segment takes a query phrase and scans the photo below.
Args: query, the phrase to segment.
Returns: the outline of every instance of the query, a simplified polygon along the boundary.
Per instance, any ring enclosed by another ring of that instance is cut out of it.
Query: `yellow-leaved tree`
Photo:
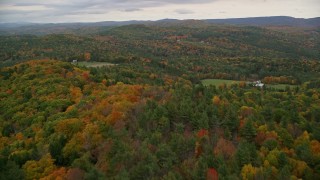
[[[25,173],[25,178],[28,179],[39,179],[48,175],[52,173],[56,168],[56,167],[54,164],[54,158],[53,160],[51,156],[49,153],[45,155],[38,161],[32,160],[31,161],[27,161],[22,167]]]
[[[241,171],[241,175],[243,180],[247,180],[254,179],[254,177],[256,173],[257,169],[250,164],[245,164],[247,165],[244,165]]]

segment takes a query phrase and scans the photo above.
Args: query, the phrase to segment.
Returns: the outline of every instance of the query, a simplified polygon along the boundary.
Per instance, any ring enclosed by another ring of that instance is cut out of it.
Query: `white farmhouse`
[[[262,80],[258,80],[258,81],[253,82],[253,86],[263,88],[264,84],[260,81]]]

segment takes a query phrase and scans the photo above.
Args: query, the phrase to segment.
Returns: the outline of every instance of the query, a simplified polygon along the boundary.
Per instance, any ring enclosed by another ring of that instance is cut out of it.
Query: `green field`
[[[81,61],[83,62],[78,62],[77,65],[79,66],[94,67],[110,66],[112,66],[116,65],[116,64],[105,62],[93,62],[95,61],[89,62],[85,62]]]
[[[266,87],[268,88],[272,88],[280,90],[285,90],[287,86],[288,87],[291,89],[298,87],[297,86],[297,85],[282,84],[267,84]]]
[[[224,84],[229,85],[233,84],[237,84],[241,82],[242,81],[232,80],[216,79],[205,79],[201,81],[203,85],[207,86],[211,85],[218,86]],[[266,88],[273,88],[279,90],[285,90],[287,86],[288,87],[291,89],[295,88],[296,86],[297,88],[297,85],[281,84],[265,84]],[[248,81],[247,84],[249,83]]]
[[[205,80],[201,80],[202,84],[206,86],[212,85],[217,86],[224,84],[229,85],[233,84],[237,84],[241,82],[242,81],[232,80],[216,79],[203,79]]]

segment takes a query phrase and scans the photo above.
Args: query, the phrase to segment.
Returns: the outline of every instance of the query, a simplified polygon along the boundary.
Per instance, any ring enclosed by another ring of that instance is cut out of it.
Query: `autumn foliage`
[[[206,180],[218,180],[219,179],[218,172],[213,168],[209,168],[207,171],[207,176]]]
[[[202,138],[206,136],[208,136],[208,130],[204,129],[200,129],[197,134],[198,139],[199,138]]]
[[[318,167],[320,162],[319,109],[319,90],[308,85],[293,89],[259,89],[237,84],[221,88],[196,84],[184,78],[188,78],[188,74],[178,78],[155,73],[156,77],[147,73],[130,71],[120,65],[109,69],[81,67],[70,63],[48,60],[35,60],[0,69],[0,179],[150,179],[154,178],[169,179],[254,179],[264,178],[268,179],[289,177],[293,179],[319,179]],[[169,63],[160,64],[161,68],[167,68],[171,63],[169,59],[164,61]],[[150,80],[157,81],[162,85],[148,84]],[[193,65],[200,72],[205,70]],[[149,60],[145,64],[151,64],[154,60]],[[140,61],[132,57],[130,61]],[[117,76],[111,74],[116,71]]]

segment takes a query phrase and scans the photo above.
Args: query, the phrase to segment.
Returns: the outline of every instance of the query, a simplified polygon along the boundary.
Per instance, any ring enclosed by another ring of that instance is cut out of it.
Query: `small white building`
[[[260,81],[262,80],[258,80],[258,81],[253,82],[253,86],[263,88],[264,84]]]
[[[75,64],[77,63],[77,60],[72,60],[72,63]]]

